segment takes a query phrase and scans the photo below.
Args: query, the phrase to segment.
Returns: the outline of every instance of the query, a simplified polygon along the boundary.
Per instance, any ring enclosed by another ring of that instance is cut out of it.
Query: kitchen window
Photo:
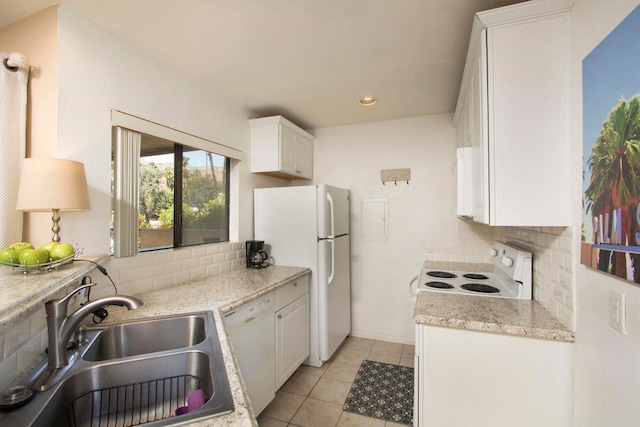
[[[229,159],[214,153],[176,144],[169,141],[143,136],[141,145],[139,183],[138,212],[139,234],[138,252],[144,251],[227,241],[229,240],[229,212],[228,205]]]
[[[230,237],[229,220],[231,162],[234,158],[224,154],[236,155],[239,151],[137,118],[131,124],[127,119],[132,117],[119,112],[112,112],[112,122],[124,122],[137,130],[121,126],[114,126],[112,160],[111,254],[116,257],[129,256],[148,251],[228,241]],[[155,134],[137,131],[139,130],[151,131]],[[143,126],[137,126],[141,120]]]

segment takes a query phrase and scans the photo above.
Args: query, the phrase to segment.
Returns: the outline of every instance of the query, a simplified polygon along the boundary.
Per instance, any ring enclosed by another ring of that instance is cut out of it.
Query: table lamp
[[[60,242],[59,230],[60,211],[85,211],[90,209],[90,205],[84,165],[79,162],[65,159],[45,158],[25,158],[20,178],[16,210],[30,212],[53,212],[52,218],[53,224],[52,228],[53,234],[52,242]]]

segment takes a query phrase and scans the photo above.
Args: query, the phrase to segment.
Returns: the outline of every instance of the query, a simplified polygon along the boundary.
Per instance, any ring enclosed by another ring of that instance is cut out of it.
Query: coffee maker
[[[264,251],[264,241],[258,240],[246,240],[246,268],[264,268],[268,266],[267,260],[269,255]]]

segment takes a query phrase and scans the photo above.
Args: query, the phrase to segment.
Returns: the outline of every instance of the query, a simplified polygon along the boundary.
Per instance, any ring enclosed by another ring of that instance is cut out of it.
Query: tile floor
[[[360,338],[348,337],[331,359],[320,368],[302,365],[277,393],[275,399],[258,417],[259,427],[284,427],[288,426],[309,427],[348,427],[352,426],[375,427],[399,427],[401,424],[363,416],[343,411],[342,407],[362,361],[366,359],[413,367],[414,355],[414,346]]]

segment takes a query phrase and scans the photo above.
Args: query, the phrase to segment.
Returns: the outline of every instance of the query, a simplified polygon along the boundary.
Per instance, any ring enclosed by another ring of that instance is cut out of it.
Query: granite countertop
[[[138,309],[129,311],[124,308],[113,306],[109,307],[109,315],[105,323],[109,322],[202,311],[212,311],[213,313],[234,401],[234,412],[223,416],[208,417],[182,425],[197,427],[240,426],[257,426],[254,415],[247,398],[247,394],[236,363],[224,326],[222,314],[271,291],[310,272],[309,268],[271,266],[264,269],[251,269],[243,268],[231,270],[223,273],[189,281],[173,286],[136,295],[145,304]]]
[[[413,318],[416,323],[421,325],[446,327],[496,333],[566,342],[575,342],[575,334],[554,317],[541,305],[537,301],[505,298],[495,298],[424,291],[417,294]]]
[[[106,255],[97,255],[93,256],[83,256],[81,260],[76,260],[72,263],[56,267],[51,272],[43,271],[35,271],[26,273],[4,266],[0,266],[0,332],[5,331],[20,319],[26,317],[36,310],[41,310],[45,302],[61,292],[63,296],[71,286],[77,286],[78,281],[84,276],[92,272],[95,268],[94,262],[100,264],[104,263],[110,258]]]

